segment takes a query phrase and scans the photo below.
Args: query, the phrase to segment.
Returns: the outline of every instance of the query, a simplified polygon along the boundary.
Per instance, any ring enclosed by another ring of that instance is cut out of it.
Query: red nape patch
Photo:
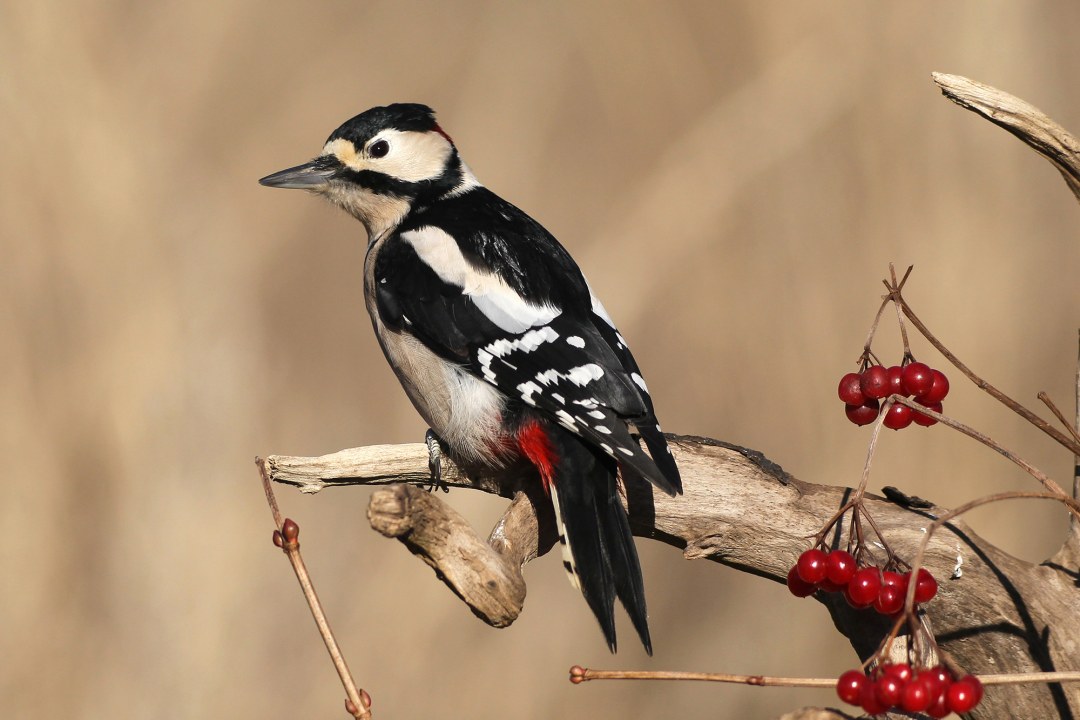
[[[437,123],[433,128],[435,132],[441,135],[452,145],[454,144],[452,139]]]
[[[527,420],[518,431],[516,437],[520,451],[537,469],[540,475],[545,492],[548,492],[553,480],[554,467],[557,460],[554,450],[544,428],[536,420]]]

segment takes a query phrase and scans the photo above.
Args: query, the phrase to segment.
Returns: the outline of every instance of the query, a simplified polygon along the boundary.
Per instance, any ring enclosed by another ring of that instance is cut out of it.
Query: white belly
[[[377,318],[373,318],[380,344],[390,364],[414,406],[431,428],[449,447],[453,453],[466,460],[497,466],[504,462],[500,455],[502,434],[501,423],[505,398],[495,387],[441,358],[408,333],[395,333],[386,329]]]

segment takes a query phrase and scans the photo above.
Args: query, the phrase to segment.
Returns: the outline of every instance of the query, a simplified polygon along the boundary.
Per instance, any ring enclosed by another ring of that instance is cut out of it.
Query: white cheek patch
[[[407,182],[418,182],[435,179],[441,176],[452,151],[450,143],[440,134],[388,129],[381,132],[366,143],[368,147],[381,140],[387,142],[391,150],[382,158],[368,157],[350,141],[343,138],[336,138],[325,145],[321,154],[334,156],[346,167],[354,171],[372,170]]]
[[[333,156],[337,159],[344,165],[354,170],[358,170],[362,169],[362,158],[353,143],[343,138],[337,138],[326,143],[320,155],[323,156]]]

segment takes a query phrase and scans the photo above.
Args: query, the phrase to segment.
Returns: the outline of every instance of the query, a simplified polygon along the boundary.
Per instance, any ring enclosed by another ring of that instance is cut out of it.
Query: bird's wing
[[[573,262],[557,242],[532,243],[526,232],[507,237],[515,229],[504,223],[486,223],[484,236],[451,235],[443,225],[418,224],[387,240],[377,257],[374,272],[377,307],[381,320],[391,329],[409,332],[446,359],[457,362],[519,402],[531,406],[618,460],[627,471],[645,478],[671,494],[679,489],[677,469],[673,478],[656,465],[661,462],[674,467],[658,429],[644,436],[652,453],[663,452],[664,459],[654,463],[633,440],[626,422],[641,423],[653,431],[656,419],[635,362],[611,324],[601,328],[587,285]],[[633,369],[625,367],[628,357]]]

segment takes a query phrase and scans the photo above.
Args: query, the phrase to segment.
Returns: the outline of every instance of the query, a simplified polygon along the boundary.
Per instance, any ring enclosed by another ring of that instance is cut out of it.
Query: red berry
[[[940,708],[947,711],[945,707],[945,695],[952,680],[951,676],[945,668],[941,666],[923,670],[916,676],[926,682],[930,699],[930,703],[928,713],[940,704]],[[945,715],[935,716],[936,717],[942,717]]]
[[[928,427],[937,423],[937,420],[918,411],[913,411],[913,421],[919,425]],[[938,413],[942,412],[943,407],[941,402],[935,402],[933,403],[923,403],[928,409]],[[922,398],[916,400],[922,403]]]
[[[930,694],[926,680],[920,677],[911,680],[904,686],[899,704],[900,708],[906,712],[913,713],[917,713],[925,711],[929,706],[931,702]]]
[[[875,691],[878,700],[888,708],[894,707],[899,703],[904,685],[901,681],[894,677],[886,675],[875,681]]]
[[[870,715],[877,715],[885,712],[890,708],[878,699],[876,689],[876,683],[872,682],[868,680],[861,689],[860,694],[860,705],[865,712]]]
[[[842,588],[849,583],[856,570],[856,565],[854,557],[846,551],[842,550],[834,550],[828,554],[826,562],[826,579],[831,585]]]
[[[864,395],[868,398],[885,398],[889,393],[890,389],[888,373],[885,367],[878,365],[870,367],[863,371],[860,383],[860,387]]]
[[[932,574],[924,568],[920,568],[916,582],[916,586],[914,598],[915,602],[920,604],[928,602],[936,595],[938,588],[938,584]]]
[[[856,571],[845,590],[845,596],[849,604],[856,608],[865,608],[870,606],[877,598],[881,586],[880,571],[875,567],[866,567]]]
[[[860,383],[860,375],[856,373],[847,373],[841,378],[838,388],[838,395],[840,400],[849,405],[862,405],[867,399],[861,390]]]
[[[906,593],[908,584],[908,575],[892,571],[884,571],[882,574],[882,586],[894,586],[898,588],[902,595]]]
[[[935,369],[931,371],[932,377],[932,384],[929,390],[919,395],[917,399],[920,403],[925,405],[935,402],[941,402],[947,395],[950,388],[948,378],[940,371]]]
[[[879,404],[877,399],[868,399],[863,405],[845,405],[845,411],[848,418],[853,424],[860,426],[868,425],[873,422],[877,417],[879,409]]]
[[[797,597],[806,597],[813,594],[817,589],[815,585],[804,581],[799,576],[797,570],[797,566],[793,566],[787,576],[787,587],[792,594]]]
[[[904,395],[908,394],[903,386],[902,377],[903,369],[899,366],[892,366],[887,369],[887,374],[889,385],[889,393]]]
[[[957,714],[968,712],[976,706],[981,698],[982,693],[981,682],[971,676],[966,676],[950,684],[946,693],[946,703],[948,710]]]
[[[869,679],[860,671],[856,670],[851,670],[842,674],[837,682],[836,689],[839,698],[846,703],[853,705],[859,705],[863,687],[869,683]]]
[[[943,692],[936,697],[931,699],[931,702],[925,712],[929,717],[938,719],[946,717],[950,713],[947,703],[946,696]]]
[[[913,411],[907,406],[898,404],[894,404],[889,409],[883,421],[884,426],[894,430],[903,429],[910,425],[913,419]]]
[[[815,585],[825,579],[827,554],[818,548],[811,548],[800,555],[796,565],[797,571],[800,578],[804,581]]]
[[[904,366],[902,377],[903,384],[907,394],[916,396],[923,395],[931,390],[933,383],[933,377],[931,369],[926,364],[919,362],[914,362]]]
[[[983,696],[983,685],[977,677],[972,675],[966,675],[952,682],[947,692],[946,701],[949,709],[956,713],[967,712],[979,704]]]
[[[881,666],[882,673],[887,676],[896,678],[905,684],[911,681],[914,675],[914,671],[912,670],[911,666],[906,663],[887,663]]]
[[[882,585],[878,595],[874,602],[874,608],[879,614],[886,615],[893,615],[900,612],[903,609],[905,597],[899,588],[895,586]]]

